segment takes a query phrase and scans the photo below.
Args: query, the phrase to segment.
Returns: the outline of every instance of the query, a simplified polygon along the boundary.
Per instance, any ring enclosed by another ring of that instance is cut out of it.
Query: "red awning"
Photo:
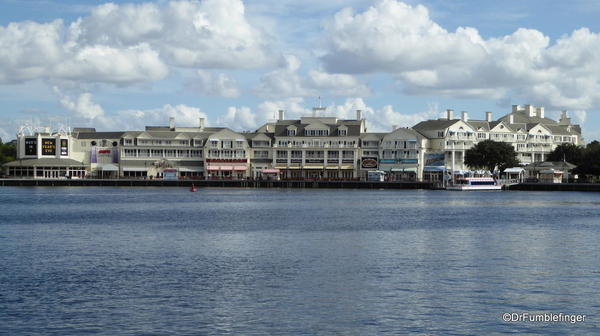
[[[220,166],[220,170],[223,171],[229,171],[233,170],[233,166]]]
[[[235,166],[233,167],[235,171],[243,171],[247,170],[247,167],[245,166]]]
[[[280,169],[276,169],[274,168],[272,169],[262,169],[261,171],[262,173],[271,174],[276,174],[280,173]]]
[[[207,165],[207,170],[212,171],[210,170],[215,171],[216,171],[220,170],[220,166],[216,165],[217,166],[213,165],[209,165],[208,167]]]

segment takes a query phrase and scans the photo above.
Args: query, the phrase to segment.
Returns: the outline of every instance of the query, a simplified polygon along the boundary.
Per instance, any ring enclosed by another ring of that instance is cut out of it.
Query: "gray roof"
[[[76,136],[77,139],[120,139],[123,135],[123,134],[127,132],[121,131],[119,132],[117,131],[113,132],[79,132]]]
[[[39,159],[25,159],[12,161],[4,164],[3,166],[8,167],[40,167],[44,166],[53,167],[60,167],[83,166],[87,166],[83,163],[72,159],[64,158],[65,159],[54,158],[41,158]]]
[[[441,130],[445,129],[461,120],[459,119],[439,119],[435,120],[428,120],[420,122],[412,128],[419,132]]]
[[[525,167],[526,170],[532,170],[536,171],[537,170],[551,169],[564,170],[570,170],[576,167],[575,165],[565,161],[566,162],[560,161],[547,161],[543,162],[535,162],[530,164]]]
[[[519,111],[520,112],[515,112],[505,115],[498,120],[502,120],[508,123],[510,115],[513,115],[514,123],[534,124],[555,125],[559,124],[554,120],[545,117],[541,118],[536,116],[532,117],[528,116],[525,112]]]
[[[481,128],[485,131],[489,131],[491,127],[489,122],[484,120],[468,120],[467,123],[468,124],[474,128],[475,130],[479,130],[479,128]]]
[[[337,129],[343,125],[347,127],[348,131],[346,136],[360,136],[361,120],[337,120],[337,123],[333,124],[326,121],[322,123],[328,126],[330,131],[328,136],[337,136]],[[290,125],[294,125],[297,129],[296,136],[304,136],[304,128],[310,124],[304,123],[300,120],[278,120],[275,124],[275,129],[274,136],[287,136],[287,129]]]

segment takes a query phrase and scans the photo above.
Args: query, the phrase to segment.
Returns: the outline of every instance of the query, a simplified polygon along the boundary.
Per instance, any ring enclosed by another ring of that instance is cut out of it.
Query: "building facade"
[[[194,179],[323,179],[338,180],[365,179],[369,171],[376,170],[385,171],[387,181],[439,181],[450,171],[460,173],[470,169],[464,164],[465,152],[479,142],[488,139],[510,143],[515,149],[518,159],[523,165],[544,161],[549,153],[564,142],[582,146],[581,127],[573,124],[564,110],[559,121],[546,118],[543,107],[514,105],[511,112],[496,120],[487,111],[485,120],[470,120],[467,111],[455,118],[453,110],[447,110],[444,118],[420,122],[411,128],[392,127],[390,132],[370,133],[360,110],[356,111],[356,119],[342,119],[324,115],[325,108],[314,108],[312,115],[295,119],[285,119],[285,111],[279,111],[278,119],[268,122],[253,132],[238,132],[222,127],[205,127],[202,117],[196,127],[177,127],[172,117],[168,126],[148,126],[142,131],[99,132],[92,128],[52,131],[47,128],[31,130],[22,129],[17,136],[17,160],[4,165],[4,175],[27,178],[131,178]]]

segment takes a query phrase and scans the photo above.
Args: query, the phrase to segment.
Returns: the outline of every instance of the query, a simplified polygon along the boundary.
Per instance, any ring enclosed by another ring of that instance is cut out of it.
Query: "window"
[[[347,130],[343,129],[339,129],[341,130],[338,130],[338,135],[341,136],[346,136],[347,134]]]
[[[296,136],[296,129],[288,129],[287,132],[287,136]]]
[[[218,146],[218,140],[212,140],[210,141],[211,143],[211,147],[213,148],[217,148]]]
[[[200,150],[190,150],[190,156],[193,157],[202,157],[202,151]]]
[[[343,151],[343,159],[353,159],[354,157],[354,151]]]
[[[444,137],[444,131],[438,131],[438,137]]]
[[[277,158],[287,158],[288,156],[287,151],[283,151],[279,150],[277,152]]]
[[[328,151],[328,158],[335,159],[339,158],[339,151]]]
[[[151,156],[154,157],[162,157],[163,155],[163,150],[161,149],[152,149],[151,152]]]
[[[259,151],[254,151],[254,157],[257,158],[268,158],[269,156],[269,151],[266,151],[263,150]]]
[[[124,139],[124,144],[127,145],[133,145],[133,139],[126,139],[128,138]]]
[[[300,158],[301,160],[302,156],[302,151],[291,151],[291,157],[294,158],[298,158],[296,159]]]

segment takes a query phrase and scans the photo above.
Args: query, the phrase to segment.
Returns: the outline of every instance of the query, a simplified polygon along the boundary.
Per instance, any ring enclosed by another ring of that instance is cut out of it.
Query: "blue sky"
[[[493,111],[496,118],[509,112],[511,104],[545,105],[548,116],[556,116],[561,109],[569,110],[574,120],[582,123],[586,140],[600,139],[600,22],[600,3],[589,0],[570,1],[397,1],[393,0],[371,1],[346,0],[266,1],[215,0],[198,1],[115,1],[111,3],[69,0],[0,0],[0,102],[0,137],[11,140],[20,125],[89,126],[108,130],[141,129],[144,125],[163,124],[173,115],[179,125],[195,125],[199,117],[206,117],[210,125],[224,125],[239,130],[251,130],[273,118],[277,109],[285,109],[288,117],[299,117],[316,104],[319,95],[329,114],[353,118],[355,109],[364,109],[370,131],[386,131],[393,125],[410,126],[423,119],[436,118],[447,108],[469,112],[471,118],[483,118],[485,111]]]

